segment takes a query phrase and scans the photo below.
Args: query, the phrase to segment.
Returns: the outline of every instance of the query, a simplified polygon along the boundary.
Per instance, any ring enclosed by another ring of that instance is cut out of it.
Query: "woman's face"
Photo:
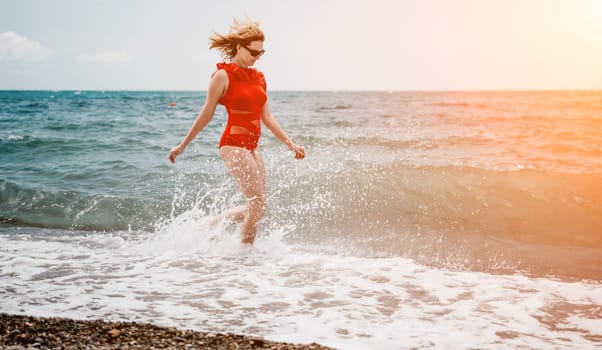
[[[239,45],[239,49],[237,55],[242,62],[243,63],[249,66],[253,66],[258,59],[262,56],[264,52],[263,47],[263,41],[256,40],[251,42],[247,45]]]

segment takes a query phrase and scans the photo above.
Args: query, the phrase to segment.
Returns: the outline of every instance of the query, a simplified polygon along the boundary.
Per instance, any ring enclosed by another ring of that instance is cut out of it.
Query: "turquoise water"
[[[21,313],[145,320],[184,327],[258,334],[279,340],[320,342],[343,348],[388,348],[399,344],[428,347],[427,333],[437,332],[431,343],[441,347],[459,345],[449,334],[452,329],[473,347],[590,347],[600,342],[600,287],[602,272],[602,92],[270,92],[270,109],[290,136],[307,150],[306,160],[298,161],[264,128],[260,148],[266,162],[268,207],[255,248],[244,250],[238,243],[237,226],[205,227],[205,219],[244,201],[218,155],[217,144],[227,119],[221,106],[211,122],[173,166],[166,158],[170,149],[182,140],[204,101],[205,92],[51,91],[0,91],[0,280],[4,297],[0,310]],[[404,319],[412,319],[416,327],[402,328]],[[491,289],[480,290],[481,280],[489,282]]]
[[[123,229],[129,226],[146,227],[154,220],[170,212],[170,181],[176,172],[165,160],[165,149],[174,143],[194,115],[202,95],[197,93],[101,92],[72,92],[2,92],[2,144],[2,218],[42,227],[77,228],[105,230]],[[169,108],[168,103],[175,99],[179,105],[175,108]],[[15,195],[23,200],[16,203],[10,202]],[[91,211],[81,213],[91,206]]]

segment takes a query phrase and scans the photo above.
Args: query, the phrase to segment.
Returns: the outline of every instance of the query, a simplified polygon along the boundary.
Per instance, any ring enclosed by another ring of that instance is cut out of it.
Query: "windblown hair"
[[[214,31],[212,36],[209,37],[210,41],[210,47],[211,49],[215,48],[219,50],[225,58],[232,59],[237,53],[237,44],[246,45],[253,41],[264,41],[265,39],[263,31],[259,27],[259,23],[248,18],[246,22],[241,22],[234,18],[232,24],[231,23],[229,33],[225,35],[220,34]]]

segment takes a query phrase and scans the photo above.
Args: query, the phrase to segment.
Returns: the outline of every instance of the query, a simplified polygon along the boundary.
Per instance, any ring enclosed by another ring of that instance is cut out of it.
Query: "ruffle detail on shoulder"
[[[216,64],[217,69],[223,69],[225,70],[237,79],[244,82],[261,85],[265,90],[266,86],[266,82],[263,73],[255,69],[251,68],[243,68],[233,63],[222,62]]]

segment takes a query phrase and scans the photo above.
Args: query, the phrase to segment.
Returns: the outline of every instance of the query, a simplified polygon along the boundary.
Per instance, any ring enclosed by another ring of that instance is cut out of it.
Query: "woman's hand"
[[[173,163],[175,163],[176,159],[176,157],[180,155],[184,150],[184,148],[180,145],[178,145],[171,150],[169,154],[169,160]]]
[[[295,153],[295,158],[299,160],[303,159],[305,156],[305,152],[303,148],[295,144],[292,144],[289,149]]]

